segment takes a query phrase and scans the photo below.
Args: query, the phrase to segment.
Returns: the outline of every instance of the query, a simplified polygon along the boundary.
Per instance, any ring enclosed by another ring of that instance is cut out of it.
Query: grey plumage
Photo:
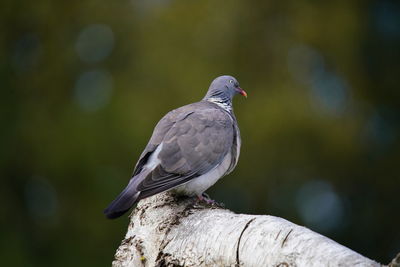
[[[240,88],[236,79],[231,76],[220,76],[213,81],[204,99],[199,102],[187,105],[169,112],[159,121],[154,130],[149,142],[140,157],[136,165],[131,179],[128,185],[120,194],[107,208],[104,212],[108,218],[117,218],[127,211],[139,200],[167,190],[173,189],[186,195],[201,195],[205,190],[223,176],[231,172],[237,163],[240,150],[240,132],[232,108],[232,97],[238,93],[246,96],[245,92]]]

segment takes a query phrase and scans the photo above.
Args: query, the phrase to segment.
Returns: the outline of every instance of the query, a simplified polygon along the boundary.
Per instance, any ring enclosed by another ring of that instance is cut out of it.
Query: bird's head
[[[204,99],[207,100],[212,98],[216,98],[231,102],[235,94],[240,94],[244,96],[247,97],[247,93],[241,88],[240,87],[238,82],[234,77],[227,75],[223,75],[225,76],[220,76],[213,80]]]

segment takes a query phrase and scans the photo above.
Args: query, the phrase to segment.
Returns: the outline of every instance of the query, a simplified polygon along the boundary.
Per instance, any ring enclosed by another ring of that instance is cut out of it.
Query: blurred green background
[[[0,5],[0,99],[1,219],[0,258],[4,266],[109,266],[128,225],[127,216],[115,221],[105,220],[102,210],[126,185],[137,159],[157,122],[169,110],[201,99],[213,78],[223,74],[234,75],[249,95],[248,99],[236,97],[235,112],[241,128],[243,144],[240,161],[234,173],[217,183],[208,193],[235,212],[276,215],[308,227],[368,257],[387,264],[400,250],[399,212],[400,112],[400,2],[385,0],[353,1],[346,0],[328,1],[303,0],[277,1],[196,1],[150,0],[94,1],[4,0]]]

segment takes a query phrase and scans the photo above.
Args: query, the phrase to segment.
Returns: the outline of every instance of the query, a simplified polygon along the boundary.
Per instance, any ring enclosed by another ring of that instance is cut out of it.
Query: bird
[[[140,200],[165,191],[172,191],[177,194],[192,197],[196,197],[200,200],[208,200],[203,197],[203,193],[225,175],[231,173],[236,166],[240,155],[241,141],[240,133],[237,121],[233,111],[232,99],[237,94],[247,97],[247,93],[240,87],[238,81],[232,76],[224,75],[216,78],[212,81],[206,94],[202,100],[170,111],[158,122],[147,145],[138,160],[128,184],[124,190],[114,199],[104,211],[107,218],[112,219],[120,217]]]

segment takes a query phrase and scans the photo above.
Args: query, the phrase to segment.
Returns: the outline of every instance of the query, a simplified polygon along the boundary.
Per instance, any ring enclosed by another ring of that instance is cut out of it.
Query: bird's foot
[[[222,203],[219,203],[216,201],[210,198],[208,194],[204,193],[201,195],[197,195],[196,201],[195,202],[193,206],[194,208],[198,208],[202,206],[204,207],[204,204],[206,204],[206,206],[210,206],[212,208],[223,208],[226,206]]]
[[[199,195],[197,196],[198,200],[206,203],[209,205],[211,205],[215,203],[216,203],[216,201],[210,198],[208,194],[204,193],[201,194],[203,195]]]

